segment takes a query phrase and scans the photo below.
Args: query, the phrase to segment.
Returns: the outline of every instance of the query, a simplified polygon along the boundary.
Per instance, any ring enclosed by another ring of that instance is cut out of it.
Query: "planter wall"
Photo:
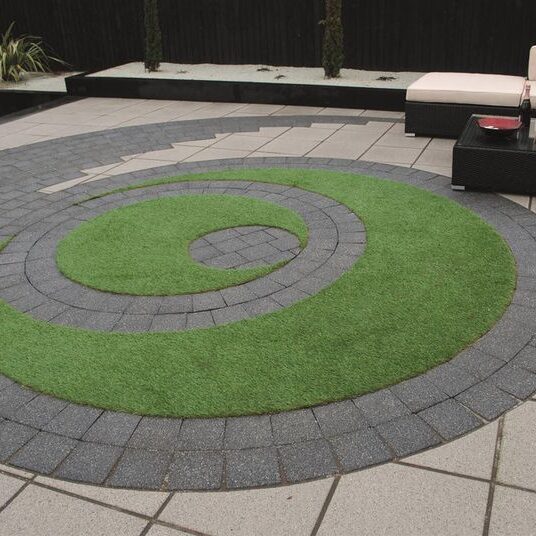
[[[346,66],[355,68],[416,71],[447,70],[525,74],[529,47],[536,42],[536,2],[532,0],[344,0]],[[299,66],[320,66],[322,27],[317,24],[323,15],[323,0],[159,0],[166,60],[185,63],[256,63]],[[68,0],[2,0],[2,22],[5,27],[12,19],[17,21],[16,30],[43,36],[59,55],[78,69],[93,70],[142,59],[143,50],[142,0],[94,0],[87,2]]]
[[[65,99],[65,95],[61,93],[41,91],[34,91],[0,90],[0,117],[16,113],[29,108],[37,108],[45,107],[52,103],[61,99]]]
[[[209,80],[177,80],[134,78],[94,77],[83,75],[75,75],[66,79],[68,95],[74,97],[108,97],[223,102],[278,104],[308,106],[388,110],[389,111],[404,111],[406,90],[398,89],[292,84],[281,84],[258,82],[237,82]]]

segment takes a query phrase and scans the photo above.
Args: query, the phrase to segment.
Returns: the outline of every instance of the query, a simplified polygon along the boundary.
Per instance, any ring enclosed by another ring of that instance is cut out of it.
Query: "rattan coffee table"
[[[456,190],[475,189],[531,195],[536,195],[536,157],[535,140],[529,133],[529,129],[523,129],[515,136],[504,138],[496,137],[482,132],[477,123],[477,119],[482,116],[472,115],[454,146],[453,155],[452,188]]]

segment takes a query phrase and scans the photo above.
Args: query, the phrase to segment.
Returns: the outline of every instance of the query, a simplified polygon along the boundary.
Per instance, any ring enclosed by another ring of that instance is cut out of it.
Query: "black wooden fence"
[[[529,47],[536,42],[536,0],[344,0],[345,54],[347,67],[383,70],[449,70],[525,74]],[[159,0],[165,60],[182,63],[255,63],[302,66],[320,66],[322,29],[318,22],[323,16],[323,0]],[[142,0],[0,0],[0,32],[14,19],[17,32],[41,35],[58,55],[78,69],[92,70],[143,59]]]

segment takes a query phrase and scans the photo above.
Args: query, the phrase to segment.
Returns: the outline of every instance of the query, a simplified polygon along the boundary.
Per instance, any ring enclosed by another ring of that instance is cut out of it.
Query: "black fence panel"
[[[525,74],[529,47],[536,42],[536,2],[532,0],[343,0],[346,67],[378,70],[408,70],[419,71],[446,70]],[[246,63],[320,67],[322,27],[318,24],[323,15],[323,0],[159,0],[165,60],[181,63]],[[143,0],[0,0],[0,32],[14,19],[17,32],[42,36],[58,55],[78,69],[92,70],[143,59]]]
[[[511,74],[526,74],[529,48],[536,43],[536,2],[529,0],[346,0],[344,7],[346,61],[348,65],[368,69],[430,71],[434,70],[447,71],[488,72]]]
[[[320,64],[321,36],[319,21],[322,17],[322,3],[317,0],[160,0],[161,22],[165,56],[167,60],[186,63],[242,63],[313,66]]]
[[[106,67],[140,59],[143,55],[143,0],[0,0],[0,32],[11,22],[15,21],[15,34],[27,33],[39,36],[53,49],[54,53],[78,69],[92,69]]]

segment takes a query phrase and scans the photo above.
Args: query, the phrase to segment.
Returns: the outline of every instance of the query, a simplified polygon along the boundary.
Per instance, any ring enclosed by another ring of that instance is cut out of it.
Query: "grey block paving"
[[[216,291],[216,292],[198,294],[193,296],[193,311],[196,312],[222,308],[226,305],[221,293]]]
[[[4,290],[22,283],[25,282],[25,276],[19,273],[19,274],[8,275],[6,276],[0,277],[0,289]]]
[[[183,420],[177,419],[173,419],[153,417],[143,417],[128,442],[128,447],[139,448],[151,450],[162,450],[172,452],[175,450]]]
[[[186,326],[187,315],[183,313],[177,314],[160,314],[152,317],[152,320],[150,326],[150,331],[160,332],[173,331],[178,331],[183,330]]]
[[[280,445],[321,438],[322,434],[319,426],[311,409],[304,409],[276,414],[271,417],[272,426],[275,444]]]
[[[225,301],[228,306],[236,305],[242,303],[251,301],[256,299],[257,295],[245,285],[238,286],[226,289],[222,289],[220,292]]]
[[[355,406],[351,400],[333,403],[327,405],[315,407],[313,411],[324,437],[329,437],[338,436],[367,427],[367,422],[359,409]]]
[[[14,384],[14,381],[2,375],[0,375],[0,391]]]
[[[57,415],[47,424],[43,428],[43,430],[68,437],[77,439],[81,438],[103,412],[102,410],[86,406],[82,406],[74,404],[70,404]]]
[[[67,305],[58,302],[48,301],[32,309],[31,310],[31,315],[35,318],[39,320],[48,321],[54,319],[67,309]]]
[[[69,404],[68,402],[52,397],[45,395],[39,395],[23,406],[13,414],[13,420],[22,424],[26,424],[36,428],[41,428],[46,425]]]
[[[472,430],[482,425],[482,420],[452,398],[421,411],[418,415],[446,440],[451,440]]]
[[[281,306],[286,307],[295,303],[304,300],[310,296],[306,293],[301,291],[295,288],[288,288],[277,292],[273,294],[270,298]]]
[[[398,457],[406,456],[410,454],[438,444],[441,440],[431,427],[416,415],[408,415],[382,424],[377,427],[377,430],[384,440],[393,450]]]
[[[212,316],[213,320],[216,325],[225,324],[245,319],[250,317],[250,315],[242,305],[239,304],[231,306],[228,306],[224,308],[212,311]]]
[[[127,332],[149,331],[152,325],[154,317],[153,315],[145,314],[137,314],[132,315],[126,314],[119,319],[112,329],[115,332]]]
[[[271,313],[279,310],[283,307],[279,303],[270,297],[266,297],[264,298],[260,298],[254,301],[242,304],[243,307],[247,312],[250,316],[254,316]]]
[[[114,446],[85,442],[80,442],[65,459],[54,473],[55,477],[95,484],[102,484],[123,452],[123,448]]]
[[[141,417],[134,415],[109,411],[104,411],[88,430],[82,438],[86,441],[119,446],[125,446],[134,432],[140,421]]]
[[[10,301],[10,305],[22,312],[27,312],[40,305],[46,302],[47,298],[39,293],[35,291],[30,291],[27,295],[16,300]]]
[[[206,170],[257,167],[339,168],[427,187],[428,180],[438,194],[453,197],[444,178],[435,179],[433,174],[372,163],[286,157],[224,160],[171,166],[127,174],[50,195],[37,192],[41,187],[79,176],[82,168],[120,161],[120,156],[165,148],[178,141],[264,126],[309,125],[313,122],[339,122],[341,117],[295,117],[237,118],[123,128],[106,133],[106,144],[94,133],[40,143],[36,154],[28,146],[0,151],[0,236],[17,236],[0,255],[0,294],[12,305],[41,320],[104,331],[171,331],[206,328],[276,311],[323,290],[351,267],[367,245],[364,226],[347,208],[330,199],[297,188],[243,181],[192,181],[113,194],[84,203],[88,197],[159,176]],[[536,214],[493,195],[456,195],[456,201],[478,212],[507,239],[519,267],[518,291],[502,320],[487,334],[457,357],[420,377],[349,401],[272,415],[218,419],[168,419],[127,415],[69,403],[36,393],[0,375],[0,461],[71,480],[132,488],[194,490],[253,487],[300,481],[353,470],[414,453],[467,432],[507,411],[536,390],[535,234]],[[309,232],[307,247],[300,251],[295,238],[284,230],[253,227],[228,229],[213,237],[204,236],[192,250],[203,263],[218,251],[221,263],[238,254],[249,262],[284,260],[288,264],[261,278],[235,287],[196,295],[157,297],[125,296],[91,290],[61,276],[54,263],[55,243],[83,221],[118,207],[164,195],[181,195],[186,192],[239,195],[262,199],[293,209],[305,219]],[[5,174],[3,165],[14,161],[23,175]],[[366,124],[367,118],[343,118],[346,123]]]
[[[506,411],[512,408],[517,404],[517,400],[509,394],[501,390],[492,383],[488,382],[482,382],[457,396],[456,399],[476,413],[488,420],[493,420]]]
[[[0,421],[0,460],[5,461],[35,436],[39,432],[36,429],[10,421],[5,421]]]
[[[528,345],[511,361],[512,365],[516,366],[523,369],[536,373],[536,346]]]
[[[248,265],[249,261],[245,260],[239,253],[226,253],[212,258],[203,263],[214,268],[225,269],[231,269],[247,268],[252,267]]]
[[[116,487],[128,487],[148,489],[160,489],[162,485],[172,458],[171,454],[160,451],[153,451],[133,449],[125,449],[123,455],[117,464],[111,476],[107,480],[105,484]]]
[[[10,458],[9,463],[24,469],[35,471],[46,474],[51,473],[78,444],[78,441],[46,432],[40,432],[35,436],[13,456]]]
[[[89,329],[104,331],[111,331],[121,318],[121,314],[117,313],[100,312],[71,308],[52,319],[55,323]]]
[[[400,383],[391,388],[391,392],[396,396],[413,412],[417,412],[430,406],[447,399],[448,395],[442,391],[429,381],[423,375]]]
[[[206,264],[205,261],[221,256],[221,251],[217,249],[213,246],[209,244],[204,245],[205,239],[200,239],[194,242],[190,247],[190,253],[193,259],[201,263]],[[203,241],[203,245],[201,245],[201,241]],[[233,267],[232,265],[226,267]],[[225,265],[222,266],[225,267]]]
[[[170,490],[204,490],[219,489],[222,485],[224,460],[222,451],[187,451],[185,452],[178,452],[169,470],[169,480],[168,485]]]
[[[386,389],[365,395],[354,400],[356,406],[360,409],[368,423],[372,426],[377,426],[382,423],[390,421],[402,416],[411,414],[411,412],[408,407],[403,404],[398,398],[394,396],[390,390]]]
[[[146,297],[142,300],[135,300],[125,309],[125,313],[132,316],[139,315],[155,315],[159,310],[162,304],[162,297]]]
[[[249,292],[252,292],[256,297],[261,298],[266,297],[272,294],[285,288],[284,286],[271,279],[269,276],[265,278],[259,279],[249,282],[242,286],[236,288],[245,289]],[[246,303],[251,303],[251,300],[246,300]]]
[[[455,396],[479,382],[478,378],[467,371],[455,366],[450,361],[433,369],[424,375],[424,377],[442,391],[451,397]]]
[[[325,476],[336,473],[338,469],[336,459],[334,455],[329,442],[323,439],[303,442],[292,445],[284,446],[279,448],[283,470],[289,482],[296,482]]]
[[[272,246],[268,243],[247,247],[240,251],[242,255],[251,262],[258,262],[258,259],[262,259],[276,255],[279,253],[278,249]]]
[[[172,297],[164,297],[162,300],[159,311],[159,315],[174,314],[181,314],[191,312],[193,311],[193,303],[192,296],[174,296]]]
[[[21,407],[25,405],[38,395],[37,393],[16,383],[13,383],[6,388],[0,391],[0,416],[9,418],[16,414]]]
[[[526,344],[531,337],[533,332],[532,328],[518,324],[516,320],[513,320],[514,326],[513,330],[518,333],[513,333],[509,330],[506,336],[500,333],[502,326],[498,323],[495,331],[482,337],[474,346],[474,348],[484,352],[506,363],[515,356]]]
[[[272,428],[269,415],[262,415],[260,416],[252,416],[232,418],[227,419],[225,430],[224,445],[225,449],[246,449],[271,446],[274,442],[272,432]]]
[[[299,281],[295,284],[295,288],[303,292],[312,296],[318,293],[331,284],[324,280],[317,278],[313,276],[309,276]]]
[[[190,254],[194,260],[211,267],[240,269],[245,267],[268,266],[283,261],[292,260],[299,252],[299,240],[292,234],[281,229],[249,226],[250,227],[238,227],[224,231],[219,231],[206,235],[190,244]]]
[[[206,311],[202,312],[194,312],[187,315],[186,324],[186,329],[205,328],[214,326],[214,321],[212,315],[210,311]]]
[[[520,399],[528,398],[534,393],[536,392],[536,375],[525,369],[512,365],[506,365],[489,379],[491,382],[502,390]]]
[[[275,485],[281,481],[279,471],[279,462],[276,448],[258,448],[233,451],[229,451],[226,455],[226,481],[228,489],[260,486]]]
[[[223,445],[223,441],[225,425],[225,419],[188,419],[183,422],[179,436],[178,445],[180,450],[212,450],[221,449]]]
[[[344,471],[352,471],[387,461],[393,457],[391,451],[373,428],[366,428],[355,432],[334,437],[330,441]]]
[[[481,380],[484,380],[503,366],[504,366],[504,362],[499,359],[484,353],[474,348],[466,349],[453,359],[451,361],[452,364],[461,368]]]

